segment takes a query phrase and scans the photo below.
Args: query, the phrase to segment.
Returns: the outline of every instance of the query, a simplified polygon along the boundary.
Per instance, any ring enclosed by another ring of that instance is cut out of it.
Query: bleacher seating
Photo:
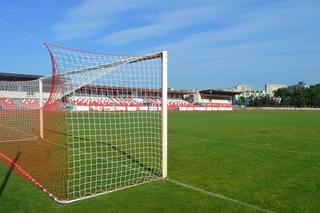
[[[47,109],[52,110],[57,110],[61,108],[60,103],[62,102],[60,101],[62,100],[58,99],[54,101],[49,101],[45,103],[44,107]]]
[[[189,107],[193,106],[192,104],[187,101],[180,99],[168,99],[168,105],[169,109],[170,107],[174,108],[179,107]]]
[[[73,97],[72,102],[73,105],[78,106],[141,106],[145,105],[150,106],[159,106],[161,105],[161,101],[160,99],[148,98],[143,98],[115,97],[103,97],[105,98],[97,97]],[[193,106],[192,104],[184,100],[180,99],[169,99],[168,102],[168,106],[171,107],[177,107],[184,106],[186,107]]]
[[[144,98],[143,100],[145,104],[152,106],[157,106],[161,105],[161,100],[160,99],[148,98]]]
[[[26,98],[28,99],[22,99],[20,104],[24,107],[29,108],[33,108],[35,109],[39,107],[39,100],[37,99],[30,99]]]
[[[112,98],[104,97],[73,97],[71,101],[72,105],[79,106],[111,106],[116,103],[115,100],[110,99]]]
[[[8,109],[24,108],[31,109],[38,109],[39,107],[39,100],[37,99],[30,98],[16,99],[4,98],[0,98],[0,104],[1,108]],[[43,101],[43,105],[48,101],[44,99]]]
[[[16,106],[12,100],[8,98],[0,98],[0,104],[1,108],[7,108],[5,109],[11,108],[15,108]]]
[[[114,106],[112,105],[121,106],[139,106],[143,104],[141,101],[140,103],[131,98],[126,98],[110,97],[73,97],[72,102],[73,105],[78,106]]]

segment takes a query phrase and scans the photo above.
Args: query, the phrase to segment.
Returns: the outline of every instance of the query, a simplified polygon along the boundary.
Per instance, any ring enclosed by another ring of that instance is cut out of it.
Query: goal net
[[[0,81],[0,123],[1,127],[0,152],[0,158],[7,163],[14,165],[18,173],[42,189],[58,202],[67,203],[134,186],[140,184],[165,178],[167,174],[167,57],[166,52],[145,55],[133,56],[105,54],[72,49],[45,43],[50,55],[53,69],[52,76],[46,77],[31,81]]]

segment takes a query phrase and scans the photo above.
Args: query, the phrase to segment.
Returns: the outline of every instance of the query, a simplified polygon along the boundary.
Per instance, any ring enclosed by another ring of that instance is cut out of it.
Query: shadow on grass
[[[21,152],[18,152],[8,171],[1,185],[0,190],[0,196],[1,196],[5,189],[9,179],[14,168],[15,164],[18,160],[20,156]]]
[[[83,141],[89,142],[93,142],[97,144],[101,144],[106,145],[119,153],[123,156],[127,157],[130,160],[135,164],[142,168],[144,170],[148,172],[151,172],[151,174],[157,177],[161,177],[162,175],[163,174],[155,169],[149,167],[143,163],[141,162],[132,155],[116,146],[112,144],[106,142],[98,141],[91,141],[91,140],[84,137],[77,136],[73,136],[73,135],[49,129],[45,129],[45,131],[52,132],[52,133],[64,135],[68,137],[71,137],[82,140]]]

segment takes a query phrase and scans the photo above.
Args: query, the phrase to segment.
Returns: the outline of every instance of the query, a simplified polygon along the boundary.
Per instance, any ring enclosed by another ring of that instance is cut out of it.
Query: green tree
[[[310,102],[311,106],[316,107],[320,107],[320,84],[318,84],[316,85],[310,86],[310,100],[311,98]]]
[[[242,96],[240,97],[239,98],[236,102],[237,105],[245,105],[245,97]]]
[[[308,88],[300,87],[299,86],[294,90],[293,95],[293,102],[295,107],[305,107],[310,106],[310,93]]]

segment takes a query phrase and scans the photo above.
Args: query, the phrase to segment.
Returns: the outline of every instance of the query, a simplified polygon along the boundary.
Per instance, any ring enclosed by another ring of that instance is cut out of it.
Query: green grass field
[[[0,162],[0,212],[259,212],[259,210],[233,201],[235,200],[260,207],[267,210],[279,212],[319,212],[320,205],[320,112],[242,112],[202,113],[169,113],[169,181],[158,181],[71,204],[65,205],[57,204],[39,189],[13,173],[8,177],[8,167]],[[210,194],[202,192],[176,184],[173,180],[216,194]]]

